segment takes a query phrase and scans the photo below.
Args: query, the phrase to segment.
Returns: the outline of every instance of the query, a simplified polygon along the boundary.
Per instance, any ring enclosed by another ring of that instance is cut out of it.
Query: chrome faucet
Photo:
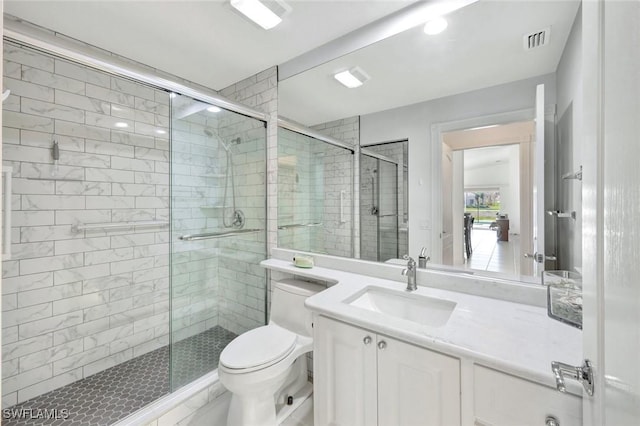
[[[426,255],[426,247],[422,247],[421,251],[418,258],[418,267],[422,269],[426,269],[427,265],[427,263],[430,259],[430,257]]]
[[[402,270],[402,275],[407,277],[407,286],[406,291],[413,291],[417,290],[416,275],[416,263],[414,259],[405,254],[403,257],[403,259],[407,260],[407,267]]]

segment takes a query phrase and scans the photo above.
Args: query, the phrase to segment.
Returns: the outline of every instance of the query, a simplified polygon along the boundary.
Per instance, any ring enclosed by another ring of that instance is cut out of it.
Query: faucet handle
[[[407,266],[410,268],[415,267],[416,263],[414,259],[407,254],[406,253],[403,257],[404,260],[407,260]]]

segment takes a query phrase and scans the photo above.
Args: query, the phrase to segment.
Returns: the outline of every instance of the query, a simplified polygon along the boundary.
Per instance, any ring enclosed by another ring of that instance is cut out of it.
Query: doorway
[[[531,203],[532,193],[530,189],[531,162],[529,152],[534,130],[534,122],[529,120],[514,123],[486,125],[442,133],[442,259],[444,264],[479,270],[519,275],[522,271],[522,240],[528,241],[532,238],[531,223]]]

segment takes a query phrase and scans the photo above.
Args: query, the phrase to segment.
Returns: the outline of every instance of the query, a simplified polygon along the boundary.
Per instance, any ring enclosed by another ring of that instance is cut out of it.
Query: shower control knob
[[[365,336],[367,337],[364,337],[363,341],[365,345],[369,345],[372,341],[372,338],[369,336]]]
[[[379,344],[377,345],[380,350],[384,350],[386,348],[387,344],[385,341],[381,341],[377,343]]]
[[[547,416],[545,422],[545,426],[560,426],[560,424],[558,420],[553,416]]]

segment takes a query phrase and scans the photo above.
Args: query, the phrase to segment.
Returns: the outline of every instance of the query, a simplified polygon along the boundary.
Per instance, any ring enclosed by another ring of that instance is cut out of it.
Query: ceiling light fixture
[[[231,6],[260,26],[266,30],[268,30],[278,25],[282,20],[280,16],[279,16],[259,0],[230,0]]]
[[[216,106],[211,106],[207,108],[207,111],[214,113],[220,112],[221,110],[222,109]]]
[[[442,32],[447,28],[448,24],[447,20],[442,17],[437,17],[426,22],[423,30],[426,34],[430,35],[434,35],[438,34]]]
[[[166,131],[162,129],[156,129],[156,133],[159,134],[166,134]]]
[[[335,74],[334,77],[337,80],[347,88],[355,88],[361,86],[371,78],[358,67],[356,67],[349,70],[343,71]]]
[[[115,127],[122,128],[126,128],[130,126],[125,122],[116,122],[115,125]]]

